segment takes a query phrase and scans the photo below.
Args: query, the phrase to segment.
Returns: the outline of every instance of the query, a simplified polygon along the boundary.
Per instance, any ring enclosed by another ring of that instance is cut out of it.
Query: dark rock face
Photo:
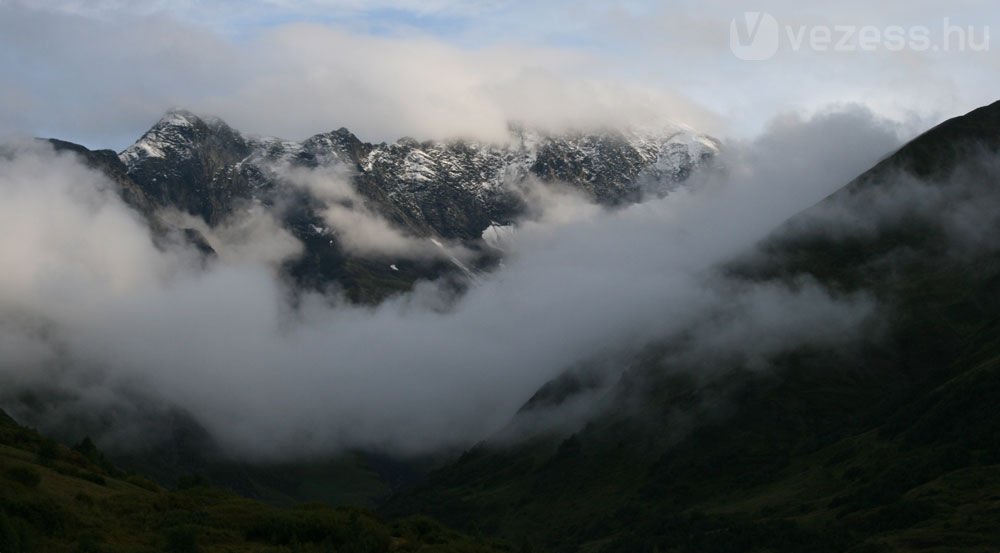
[[[325,200],[288,181],[285,171],[291,168],[328,170],[348,180],[356,197],[343,205],[381,217],[400,233],[423,241],[456,243],[479,255],[470,265],[487,268],[499,255],[481,239],[489,227],[511,225],[533,209],[518,188],[531,180],[541,183],[561,182],[608,206],[638,201],[647,193],[662,194],[683,182],[693,170],[713,159],[720,145],[712,138],[678,127],[645,133],[608,131],[551,136],[522,128],[512,128],[509,143],[495,144],[468,141],[422,142],[406,138],[391,144],[366,144],[344,128],[297,142],[243,135],[220,120],[176,109],[169,112],[134,144],[117,156],[111,151],[94,152],[73,144],[52,140],[57,149],[69,149],[81,155],[87,164],[108,174],[121,188],[123,198],[161,228],[156,212],[170,208],[204,219],[209,226],[218,225],[253,204],[274,208],[283,226],[305,245],[303,256],[288,263],[287,272],[297,283],[314,289],[337,285],[358,301],[377,301],[388,295],[411,288],[415,281],[469,270],[443,256],[429,260],[360,253],[344,248],[343,237],[324,222]],[[203,252],[211,249],[204,239],[192,240]]]
[[[128,174],[128,169],[119,158],[118,154],[111,150],[90,150],[80,145],[56,139],[46,140],[56,152],[72,152],[88,167],[104,174],[118,187],[118,192],[123,201],[135,209],[144,216],[152,231],[154,240],[159,244],[175,239],[181,240],[194,248],[204,256],[212,256],[216,253],[200,231],[190,228],[173,228],[162,220],[156,212],[158,205],[146,195],[146,191],[135,182]]]
[[[220,120],[199,118],[182,110],[169,113],[143,136],[139,141],[120,156],[130,176],[158,207],[170,206],[203,218],[211,225],[220,222],[230,211],[237,200],[251,197],[247,178],[235,166],[251,152],[250,147],[243,137]]]
[[[541,143],[531,171],[543,179],[570,182],[581,188],[602,203],[613,204],[638,200],[643,192],[656,191],[655,186],[667,186],[681,182],[689,176],[691,170],[711,157],[716,152],[711,148],[692,147],[691,137],[680,130],[666,136],[654,137],[609,132],[601,135],[575,135],[558,138],[547,138]]]

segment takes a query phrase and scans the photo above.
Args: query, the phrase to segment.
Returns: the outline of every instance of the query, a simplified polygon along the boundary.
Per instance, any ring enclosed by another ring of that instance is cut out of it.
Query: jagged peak
[[[353,133],[345,127],[341,127],[337,129],[326,133],[316,134],[303,141],[302,144],[317,143],[315,142],[330,141],[344,144],[354,142],[361,142],[361,140]]]
[[[153,127],[154,129],[158,127],[191,127],[204,126],[210,128],[220,128],[231,129],[228,124],[219,117],[208,115],[200,115],[186,109],[180,108],[172,108],[167,110],[164,114]]]
[[[154,126],[187,126],[195,124],[201,121],[201,118],[192,112],[184,109],[177,108],[173,108],[166,111]]]
[[[135,143],[119,154],[120,160],[128,166],[144,159],[155,158],[166,158],[168,152],[180,153],[189,150],[197,143],[209,137],[221,137],[225,140],[237,141],[241,143],[245,141],[241,133],[233,129],[220,118],[213,116],[198,115],[188,110],[179,108],[171,108],[148,130]]]
[[[720,143],[713,138],[682,125],[659,125],[640,128],[588,127],[554,130],[528,124],[522,121],[508,122],[509,140],[498,142],[486,142],[473,139],[425,140],[407,136],[390,143],[370,144],[361,140],[346,127],[315,135],[302,141],[292,141],[276,138],[242,134],[217,117],[200,115],[184,108],[171,108],[134,144],[120,154],[120,160],[130,167],[147,159],[156,159],[178,156],[185,158],[195,154],[196,149],[207,139],[215,143],[236,143],[240,148],[261,149],[265,158],[285,159],[306,152],[311,156],[324,156],[338,152],[338,156],[350,155],[360,146],[365,153],[369,151],[463,149],[481,150],[510,149],[529,152],[548,144],[563,148],[589,150],[603,144],[623,143],[641,152],[643,157],[657,158],[668,144],[681,143],[699,151],[698,155],[713,155],[719,152]]]
[[[408,136],[402,136],[394,143],[400,146],[411,147],[420,147],[423,143],[415,138]]]

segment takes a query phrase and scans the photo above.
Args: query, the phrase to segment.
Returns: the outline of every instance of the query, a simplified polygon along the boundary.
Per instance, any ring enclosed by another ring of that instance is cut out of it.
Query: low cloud
[[[282,167],[275,168],[282,179],[297,187],[303,188],[323,204],[320,214],[329,227],[318,231],[331,234],[348,252],[367,257],[383,257],[395,259],[454,259],[461,267],[462,261],[470,256],[463,247],[428,238],[413,236],[398,228],[371,208],[353,186],[350,171],[340,165],[329,168],[304,168]]]
[[[851,194],[837,195],[810,212],[809,217],[797,218],[790,223],[786,233],[789,238],[821,234],[827,239],[853,239],[872,240],[888,230],[906,229],[912,240],[925,240],[933,237],[930,233],[939,233],[954,258],[961,259],[971,254],[1000,247],[995,230],[1000,226],[1000,197],[992,188],[1000,178],[1000,164],[993,153],[985,150],[978,153],[971,151],[960,167],[948,173],[927,178],[919,178],[905,171],[891,170],[882,175],[881,181],[860,186]]]
[[[250,204],[212,228],[202,218],[174,209],[162,210],[156,214],[162,220],[173,228],[192,229],[199,231],[213,251],[227,264],[241,264],[269,266],[276,269],[284,262],[299,256],[303,250],[302,244],[286,229],[282,227],[272,212],[260,205]]]
[[[749,340],[768,351],[783,344],[827,339],[830,327],[845,336],[870,307],[864,298],[838,298],[813,285],[728,291],[710,284],[713,266],[748,248],[785,219],[829,194],[897,145],[895,130],[863,110],[852,109],[803,120],[785,119],[757,141],[734,145],[720,158],[720,169],[703,175],[665,197],[613,211],[595,209],[584,216],[556,217],[523,226],[505,241],[504,267],[481,279],[447,310],[440,310],[438,286],[428,282],[375,308],[352,306],[335,297],[305,293],[291,306],[286,289],[268,265],[275,255],[242,255],[203,266],[187,249],[157,249],[140,218],[120,202],[108,182],[69,157],[33,148],[0,161],[0,257],[6,269],[0,279],[0,338],[5,347],[0,366],[3,404],[31,417],[18,400],[28,391],[61,399],[36,420],[43,425],[115,412],[113,437],[143,434],[144,413],[175,408],[195,419],[230,453],[266,459],[327,454],[354,447],[411,454],[470,444],[502,427],[535,390],[567,368],[599,356],[630,351],[684,330],[726,304],[737,306],[717,337],[736,347]],[[764,329],[771,341],[746,333]],[[261,251],[286,251],[269,245]]]

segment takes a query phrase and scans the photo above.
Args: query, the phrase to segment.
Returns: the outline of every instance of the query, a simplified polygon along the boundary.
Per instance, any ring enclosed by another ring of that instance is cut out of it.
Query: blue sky
[[[727,1],[530,2],[429,0],[269,0],[265,1],[119,0],[0,0],[0,128],[8,133],[56,135],[93,145],[122,149],[170,106],[217,114],[247,131],[298,138],[345,125],[366,139],[381,140],[407,135],[430,138],[473,134],[496,139],[511,118],[547,126],[678,121],[724,136],[751,136],[782,114],[816,112],[834,104],[860,103],[885,117],[917,129],[1000,97],[1000,45],[985,52],[920,52],[911,50],[840,53],[791,50],[787,42],[774,58],[763,62],[740,61],[730,50],[730,24],[744,15],[745,5]],[[987,30],[1000,12],[990,1],[960,0],[946,4],[925,0],[882,2],[847,0],[836,3],[763,0],[752,8],[772,14],[783,28],[847,25],[877,28],[924,26],[937,30],[946,16],[954,24]]]

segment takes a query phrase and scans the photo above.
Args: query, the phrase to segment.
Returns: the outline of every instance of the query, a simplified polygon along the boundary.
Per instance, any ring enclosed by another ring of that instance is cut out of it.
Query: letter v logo
[[[777,20],[767,12],[745,12],[742,18],[738,17],[733,19],[730,26],[730,49],[737,58],[747,61],[761,61],[769,59],[777,53],[779,46],[779,26]]]

